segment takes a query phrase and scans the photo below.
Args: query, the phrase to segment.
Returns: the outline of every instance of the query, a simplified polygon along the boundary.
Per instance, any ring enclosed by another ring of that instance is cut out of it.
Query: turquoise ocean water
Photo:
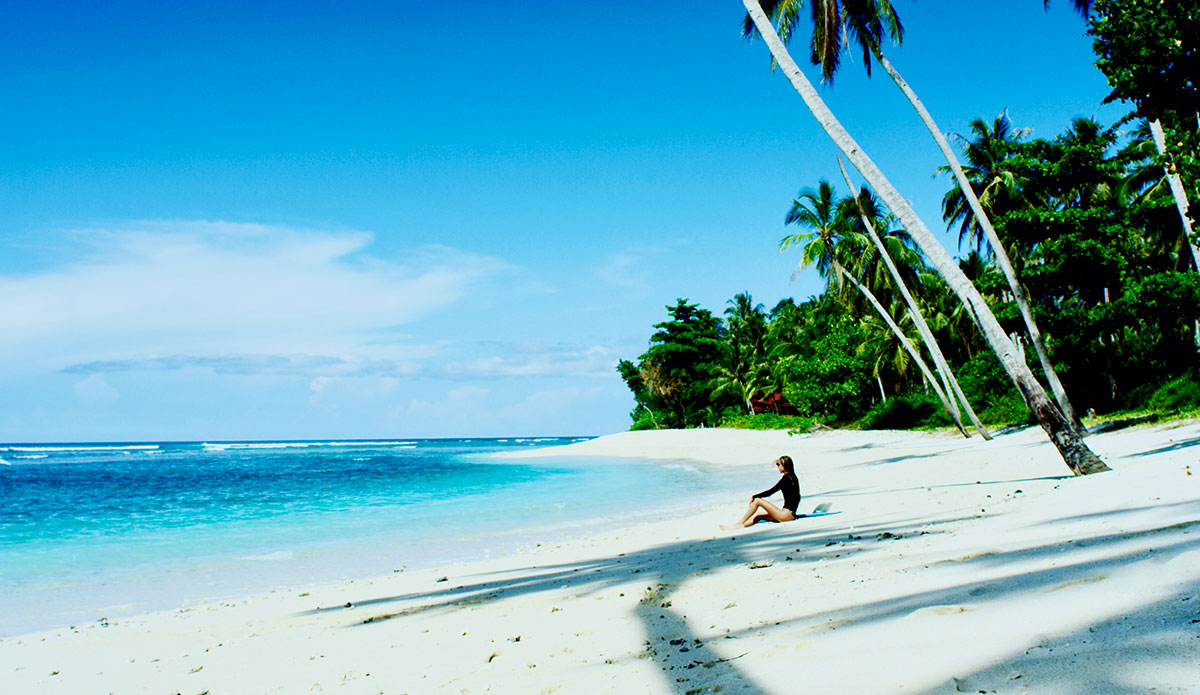
[[[736,472],[691,463],[567,457],[519,459],[496,458],[497,452],[570,443],[581,438],[248,442],[156,442],[77,444],[0,444],[0,636],[182,606],[273,588],[375,575],[510,552],[523,545],[668,515],[686,505],[728,499],[731,486],[745,486]]]

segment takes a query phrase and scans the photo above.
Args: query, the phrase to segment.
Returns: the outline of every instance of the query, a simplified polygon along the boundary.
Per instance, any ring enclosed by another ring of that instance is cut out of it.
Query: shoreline
[[[311,527],[295,527],[290,540],[280,536],[275,544],[263,546],[261,538],[251,537],[252,547],[191,549],[198,542],[186,537],[175,541],[190,548],[157,559],[143,558],[134,563],[103,566],[94,564],[101,547],[60,548],[62,571],[23,572],[17,561],[0,571],[0,639],[87,623],[106,616],[111,621],[153,612],[189,608],[297,587],[317,587],[344,581],[445,566],[514,554],[527,547],[558,543],[602,530],[618,529],[667,516],[687,513],[694,504],[686,495],[675,494],[664,510],[647,510],[621,501],[592,503],[571,496],[533,516],[511,514],[513,510],[487,506],[484,524],[471,519],[427,529],[396,525],[394,517],[378,516],[373,527],[359,520],[341,526],[341,531],[314,539]],[[562,462],[493,461],[498,465],[512,463],[568,470],[614,462],[619,471],[661,479],[664,474],[651,472],[651,468],[667,471],[666,475],[705,488],[695,491],[699,499],[713,502],[720,495],[711,480],[730,480],[729,474],[687,464],[578,457]],[[242,534],[242,525],[223,522],[220,531],[205,531],[212,540],[223,534]],[[445,512],[438,509],[404,512],[434,522]],[[445,508],[479,510],[478,502],[467,500]],[[245,522],[250,529],[264,525],[263,519]],[[525,489],[523,505],[534,512]],[[685,468],[689,473],[669,471],[674,468]],[[612,473],[612,480],[620,480],[621,473]]]
[[[1194,666],[1198,649],[1200,541],[1200,423],[1184,423],[1089,435],[1088,442],[1115,471],[1076,480],[1037,428],[999,434],[993,442],[935,433],[833,431],[790,437],[780,431],[704,430],[622,433],[556,448],[516,452],[507,456],[611,456],[702,461],[761,474],[762,488],[775,481],[767,463],[783,452],[795,457],[804,495],[800,511],[827,501],[843,514],[724,533],[716,525],[740,515],[748,490],[731,490],[728,502],[683,506],[676,516],[531,545],[507,555],[432,568],[263,593],[213,603],[0,639],[0,674],[19,692],[291,692],[341,687],[348,692],[568,692],[582,680],[595,692],[755,691],[876,692],[884,686],[904,692],[1073,692],[1188,692],[1200,685]]]

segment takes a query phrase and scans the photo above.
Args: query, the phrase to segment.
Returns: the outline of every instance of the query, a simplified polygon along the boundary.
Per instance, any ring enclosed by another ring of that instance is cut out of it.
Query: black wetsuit
[[[772,488],[754,495],[755,498],[765,498],[778,491],[782,491],[784,499],[783,507],[789,511],[794,515],[796,515],[801,496],[798,480],[795,476],[784,475]]]

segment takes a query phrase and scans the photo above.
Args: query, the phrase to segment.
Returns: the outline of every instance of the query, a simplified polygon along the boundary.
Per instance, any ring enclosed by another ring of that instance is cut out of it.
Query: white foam
[[[25,454],[23,455],[14,456],[13,458],[18,459],[40,459],[47,458],[49,454]]]
[[[159,445],[135,445],[117,446],[109,445],[107,446],[42,446],[28,447],[12,446],[0,448],[0,450],[7,451],[32,452],[61,452],[84,451],[146,451],[159,449]]]
[[[294,553],[290,551],[278,551],[261,555],[242,556],[238,559],[253,561],[275,561],[288,560],[294,558]]]
[[[9,466],[14,465],[9,462],[4,460],[5,459],[0,459],[0,465],[5,465]]]
[[[416,448],[416,442],[406,441],[330,441],[326,442],[247,442],[225,443],[202,443],[202,447],[213,450],[251,450],[297,448],[324,447],[383,447],[409,449]]]

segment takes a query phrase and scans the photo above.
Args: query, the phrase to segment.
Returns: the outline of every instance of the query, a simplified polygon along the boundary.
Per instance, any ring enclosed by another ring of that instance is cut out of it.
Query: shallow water
[[[497,458],[492,454],[519,448],[563,444],[577,439],[502,439],[281,442],[224,442],[0,445],[0,634],[6,635],[184,605],[278,587],[366,576],[513,551],[522,545],[668,514],[675,507],[725,498],[737,474],[689,463],[570,458],[522,460]]]

